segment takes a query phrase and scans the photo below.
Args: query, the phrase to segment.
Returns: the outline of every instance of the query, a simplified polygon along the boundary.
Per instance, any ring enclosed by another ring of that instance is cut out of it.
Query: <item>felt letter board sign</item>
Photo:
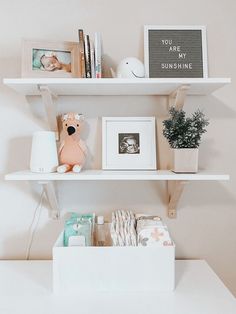
[[[145,26],[144,39],[145,65],[146,77],[155,78],[203,78],[208,76],[207,69],[207,63],[206,32],[205,27],[201,26]]]

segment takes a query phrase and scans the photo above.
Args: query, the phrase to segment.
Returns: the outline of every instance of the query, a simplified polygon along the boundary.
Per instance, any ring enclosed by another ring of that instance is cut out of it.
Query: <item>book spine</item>
[[[91,68],[91,76],[92,78],[96,78],[95,73],[95,61],[94,50],[94,46],[93,41],[90,40],[90,52]]]
[[[101,78],[102,76],[102,49],[101,34],[97,32],[95,34],[95,77],[97,78]]]
[[[86,76],[87,78],[91,78],[91,67],[90,50],[90,44],[89,37],[87,34],[85,37],[85,60]]]
[[[85,48],[84,37],[83,30],[81,29],[78,30],[79,36],[79,59],[81,72],[81,76],[82,78],[86,78],[85,60]]]

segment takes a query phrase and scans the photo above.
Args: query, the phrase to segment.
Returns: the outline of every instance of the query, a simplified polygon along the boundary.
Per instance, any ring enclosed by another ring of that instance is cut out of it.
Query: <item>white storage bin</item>
[[[63,234],[62,232],[53,248],[53,285],[54,293],[59,294],[77,294],[82,292],[105,291],[115,292],[116,291],[170,291],[174,289],[175,281],[175,246],[155,247],[63,247]]]

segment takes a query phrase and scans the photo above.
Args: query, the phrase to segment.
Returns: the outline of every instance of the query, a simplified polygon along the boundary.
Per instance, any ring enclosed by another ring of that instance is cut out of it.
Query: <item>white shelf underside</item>
[[[85,170],[80,173],[74,173],[70,172],[65,174],[54,173],[44,174],[37,173],[33,173],[28,170],[24,171],[21,171],[8,174],[5,177],[6,180],[21,181],[25,180],[30,181],[93,181],[114,181],[125,180],[136,181],[140,181],[144,180],[149,181],[180,181],[184,180],[189,181],[225,181],[229,180],[229,175],[218,172],[200,171],[196,174],[177,174],[167,170],[147,171],[130,171],[90,170]]]
[[[184,85],[190,85],[186,95],[208,95],[225,85],[230,83],[230,78],[187,78],[167,79],[163,78],[159,79],[152,78],[136,79],[114,79],[110,78],[96,79],[66,78],[18,78],[14,79],[10,78],[8,79],[4,79],[4,84],[23,95],[40,95],[39,86],[45,85],[49,88],[51,92],[57,95],[108,95],[169,95],[175,91],[180,87]]]

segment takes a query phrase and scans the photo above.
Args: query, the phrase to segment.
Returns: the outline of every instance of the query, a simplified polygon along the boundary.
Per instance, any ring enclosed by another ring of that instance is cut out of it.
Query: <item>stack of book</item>
[[[84,33],[82,29],[78,29],[79,39],[79,58],[81,77],[84,78],[101,78],[102,76],[102,49],[101,34],[97,32],[95,33],[94,42],[93,42],[89,36],[90,35],[84,35]]]

